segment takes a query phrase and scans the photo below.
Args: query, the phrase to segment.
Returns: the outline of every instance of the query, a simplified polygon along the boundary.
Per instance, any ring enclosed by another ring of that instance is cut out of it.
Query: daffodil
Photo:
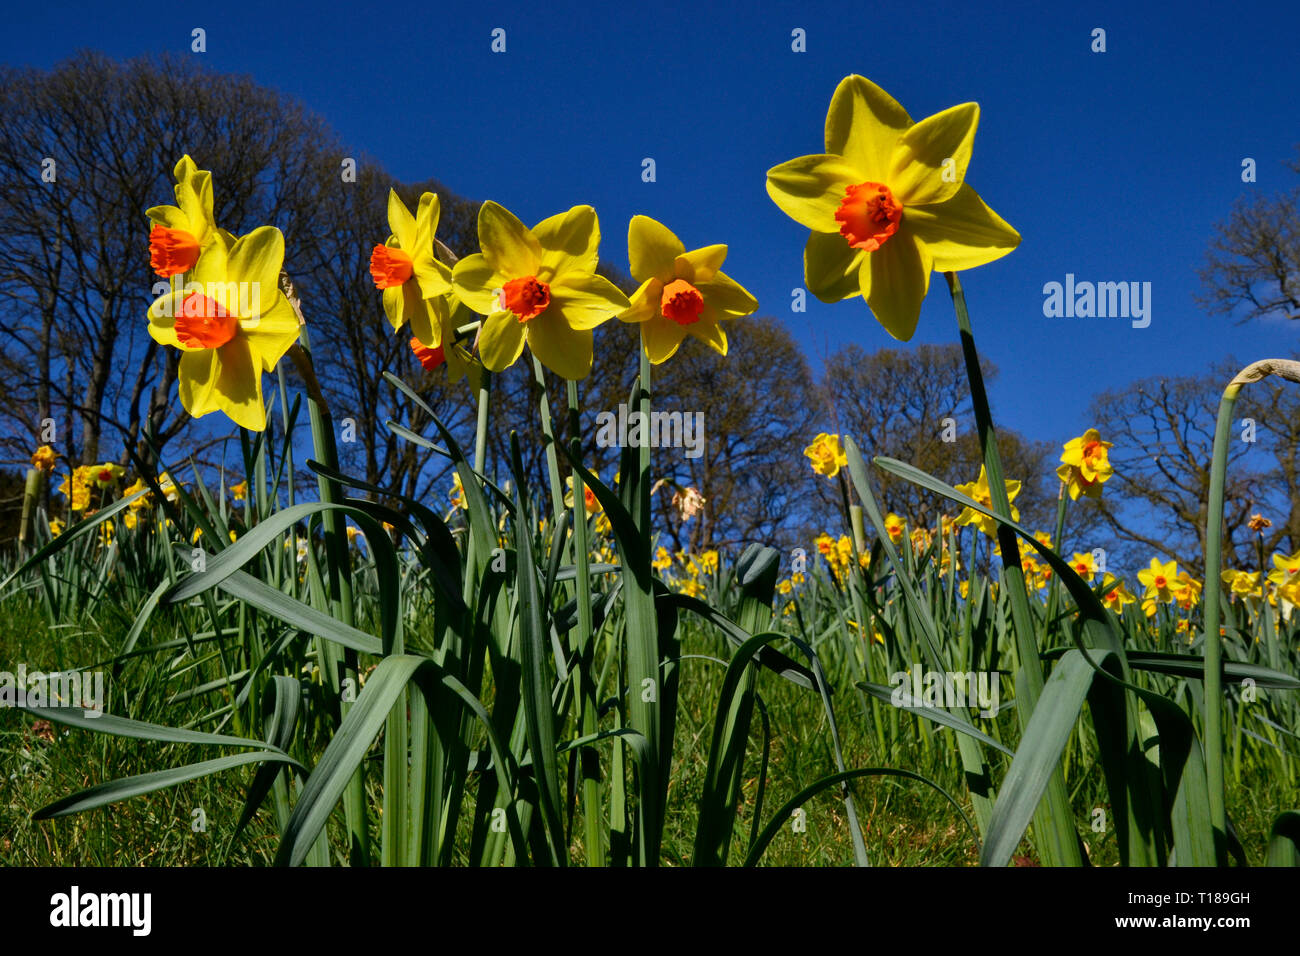
[[[991,492],[985,468],[982,464],[977,481],[958,485],[955,489],[988,509],[992,510]],[[988,536],[996,537],[996,523],[993,518],[966,507],[956,519],[958,525],[975,525]],[[1008,502],[1013,501],[1021,489],[1021,482],[1013,479],[1004,481]],[[1013,521],[1019,521],[1019,511],[1013,505],[1010,510],[1010,516]]]
[[[149,309],[149,333],[156,342],[180,349],[179,391],[183,407],[196,418],[221,410],[240,426],[257,431],[265,430],[266,418],[262,394],[261,373],[270,371],[299,337],[299,319],[278,284],[284,253],[284,239],[278,228],[261,227],[232,243],[228,250],[225,241],[212,244],[195,266],[190,284],[157,299]]]
[[[885,529],[892,541],[896,544],[900,542],[906,530],[905,520],[896,514],[892,512],[885,516],[884,523]]]
[[[588,517],[598,514],[603,510],[591,487],[584,485],[584,504],[586,513]],[[566,477],[566,486],[565,505],[569,508],[574,508],[574,499],[573,488],[574,480],[572,475]]]
[[[829,478],[836,476],[841,468],[847,466],[847,458],[838,434],[819,433],[811,444],[804,450],[804,454],[810,461],[814,471]]]
[[[213,215],[213,190],[210,172],[198,169],[194,161],[186,154],[174,166],[176,206],[164,205],[146,209],[146,214],[153,224],[149,238],[151,266],[157,275],[166,278],[192,271],[205,248],[217,241],[229,237],[216,227]]]
[[[1271,558],[1275,570],[1269,572],[1267,579],[1279,589],[1292,580],[1300,579],[1300,550],[1293,554],[1288,556],[1273,554]]]
[[[1086,553],[1074,553],[1071,563],[1072,569],[1082,578],[1086,581],[1091,581],[1098,570],[1095,558],[1091,552]]]
[[[1072,439],[1064,445],[1057,474],[1065,485],[1072,500],[1077,500],[1081,494],[1088,497],[1097,498],[1101,496],[1102,486],[1114,473],[1108,457],[1108,451],[1113,445],[1100,439],[1100,433],[1091,427],[1082,436]]]
[[[1260,583],[1260,572],[1249,572],[1242,570],[1224,570],[1221,574],[1221,578],[1228,587],[1230,593],[1234,598],[1238,596],[1257,598],[1261,596]]]
[[[1124,606],[1135,602],[1136,598],[1127,588],[1123,580],[1117,580],[1111,573],[1105,573],[1103,580],[1103,587],[1105,591],[1101,599],[1104,606],[1118,613],[1122,612]]]
[[[453,485],[449,493],[450,500],[454,509],[464,510],[466,507],[466,500],[463,486],[458,472],[452,472]]]
[[[56,537],[62,533],[64,529],[63,522],[58,519],[50,519],[48,522],[50,533],[52,537]]]
[[[825,125],[825,153],[794,158],[767,171],[767,192],[780,209],[812,232],[805,249],[805,281],[810,292],[827,303],[861,295],[878,321],[895,338],[906,341],[913,336],[932,270],[945,272],[974,268],[1002,257],[1019,245],[1019,234],[991,210],[965,181],[979,115],[977,103],[957,105],[916,123],[889,94],[862,76],[852,75],[841,81],[832,97]]]
[[[651,563],[653,569],[661,573],[671,567],[672,563],[672,558],[671,554],[666,548],[659,546]]]
[[[230,486],[230,490],[233,500],[238,501],[242,501],[246,500],[248,491],[248,484],[246,480]]]
[[[68,498],[70,511],[83,511],[89,506],[90,496],[89,482],[90,478],[90,468],[86,466],[79,466],[63,479],[58,491]]]
[[[1171,592],[1180,609],[1187,611],[1195,607],[1198,602],[1203,586],[1200,582],[1193,579],[1187,571],[1183,570],[1178,573],[1171,587]]]
[[[114,463],[105,463],[99,465],[91,466],[89,477],[99,489],[104,489],[116,483],[125,473],[125,468]]]
[[[500,372],[518,360],[526,344],[540,363],[566,379],[584,379],[593,365],[593,329],[631,306],[625,294],[595,271],[598,264],[599,224],[593,207],[582,205],[548,218],[529,229],[503,207],[489,200],[479,209],[478,230],[481,253],[467,256],[456,264],[452,276],[456,295],[470,308],[485,316],[478,338],[478,350],[487,369]]]
[[[431,300],[451,292],[451,273],[448,267],[435,258],[434,237],[440,216],[440,203],[437,194],[425,192],[420,198],[416,214],[412,215],[395,191],[390,189],[387,212],[391,233],[384,245],[376,245],[371,254],[370,271],[375,287],[382,290],[384,310],[395,332],[408,323],[416,338],[431,349],[442,345],[444,323],[435,321]]]
[[[752,295],[720,270],[727,253],[727,245],[711,245],[688,252],[680,239],[670,229],[648,216],[638,215],[630,221],[628,243],[631,274],[640,285],[631,298],[631,307],[617,316],[624,322],[640,324],[644,348],[651,364],[661,364],[673,355],[688,334],[725,356],[728,348],[726,334],[719,322],[749,315],[759,307]]]
[[[1144,598],[1156,600],[1160,603],[1171,603],[1174,599],[1173,589],[1178,580],[1178,569],[1175,560],[1162,564],[1158,558],[1152,558],[1149,568],[1138,571],[1138,580],[1145,588]]]
[[[57,455],[50,445],[42,445],[35,451],[31,457],[31,464],[40,471],[47,474],[53,470]]]

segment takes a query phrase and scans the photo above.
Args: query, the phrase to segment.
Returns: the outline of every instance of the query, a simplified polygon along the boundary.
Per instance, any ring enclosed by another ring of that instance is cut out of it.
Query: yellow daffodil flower
[[[1243,570],[1226,570],[1221,573],[1221,579],[1229,588],[1230,594],[1234,597],[1240,596],[1257,598],[1261,596],[1260,583],[1260,572],[1247,572]]]
[[[804,450],[804,454],[810,461],[814,471],[829,478],[836,476],[841,468],[847,466],[847,458],[838,434],[819,433],[811,444]]]
[[[987,508],[992,510],[991,493],[985,468],[982,464],[977,481],[955,486],[955,489]],[[975,525],[988,536],[996,537],[997,521],[966,506],[956,520],[957,525]],[[1013,501],[1021,489],[1021,481],[1004,480],[1008,500]],[[1014,522],[1019,520],[1019,510],[1012,506],[1009,514]]]
[[[1279,589],[1291,581],[1300,578],[1300,550],[1289,556],[1275,554],[1270,557],[1275,569],[1269,572],[1267,579]]]
[[[1136,599],[1122,580],[1117,580],[1111,573],[1105,573],[1103,580],[1103,586],[1106,590],[1102,598],[1103,605],[1119,614],[1127,604],[1135,603]]]
[[[99,489],[104,489],[116,483],[125,473],[125,468],[114,463],[106,463],[90,467],[89,477]]]
[[[458,472],[453,472],[452,477],[453,485],[449,493],[449,498],[454,509],[463,510],[466,508],[466,500],[463,486]]]
[[[832,97],[825,125],[825,153],[798,157],[767,171],[767,193],[783,212],[812,231],[805,249],[806,287],[822,301],[830,303],[861,295],[878,321],[894,337],[907,342],[913,336],[932,270],[944,272],[974,268],[1004,256],[1018,246],[1020,235],[991,210],[965,181],[979,115],[977,103],[957,105],[916,123],[889,94],[862,76],[852,75],[841,81]]]
[[[248,484],[246,480],[230,486],[230,490],[233,500],[238,501],[242,501],[246,500],[248,491]]]
[[[198,169],[194,161],[185,154],[174,167],[176,206],[165,205],[149,208],[145,213],[153,224],[149,238],[151,266],[156,274],[164,278],[189,272],[193,269],[204,249],[217,240],[227,238],[215,225],[213,213],[213,190],[210,172]]]
[[[1098,430],[1090,428],[1082,436],[1072,439],[1064,445],[1057,474],[1065,485],[1072,500],[1077,500],[1081,494],[1088,497],[1097,498],[1101,496],[1102,486],[1114,473],[1108,458],[1108,451],[1113,445],[1109,442],[1101,441]]]
[[[62,533],[64,529],[63,522],[58,519],[50,519],[48,522],[50,533],[52,537],[56,537]]]
[[[284,239],[275,227],[260,227],[227,247],[224,241],[212,244],[194,268],[192,281],[184,288],[158,298],[149,309],[149,333],[158,343],[180,349],[179,391],[183,407],[196,418],[221,410],[237,424],[254,431],[264,431],[266,424],[261,378],[263,372],[269,372],[297,340],[299,332],[298,318],[278,284],[284,255]]]
[[[885,530],[891,539],[895,544],[900,543],[906,530],[905,520],[891,511],[884,519]]]
[[[58,490],[62,494],[69,499],[69,511],[83,511],[89,506],[90,496],[90,490],[89,486],[91,471],[90,466],[78,466],[69,475],[65,476]]]
[[[390,189],[388,200],[388,222],[392,233],[384,244],[373,247],[370,262],[370,272],[376,288],[382,290],[384,310],[395,332],[409,322],[416,339],[432,349],[442,345],[444,323],[435,321],[431,300],[451,292],[451,273],[448,267],[435,258],[434,239],[440,215],[440,203],[437,194],[428,191],[420,197],[417,213],[413,216],[394,190]]]
[[[47,474],[51,472],[54,466],[57,456],[51,446],[47,445],[42,445],[35,451],[31,457],[31,464],[40,471]]]
[[[1188,572],[1184,570],[1179,572],[1171,588],[1171,592],[1180,609],[1187,611],[1195,607],[1198,602],[1203,587],[1201,583],[1192,578]]]
[[[672,563],[672,557],[670,552],[665,548],[661,546],[657,548],[654,559],[652,561],[652,568],[657,571],[662,572],[671,567]]]
[[[650,217],[638,214],[630,221],[628,243],[631,274],[640,286],[631,298],[631,307],[617,316],[621,321],[640,324],[645,351],[652,364],[661,364],[674,354],[687,334],[709,345],[720,354],[727,355],[727,337],[719,321],[748,316],[759,307],[752,295],[720,270],[727,253],[727,245],[713,245],[687,252],[681,240],[665,226]]]
[[[585,510],[588,517],[599,514],[603,509],[591,487],[584,485],[584,500]],[[565,506],[572,509],[574,505],[573,485],[574,481],[572,475],[566,477],[566,487]],[[595,477],[599,478],[599,474],[595,473]]]
[[[1093,553],[1074,553],[1071,563],[1072,569],[1082,578],[1086,581],[1091,581],[1097,572],[1098,568]]]
[[[1152,558],[1149,568],[1140,570],[1137,575],[1140,583],[1145,587],[1144,598],[1156,600],[1161,603],[1169,603],[1174,600],[1173,590],[1178,578],[1178,569],[1175,560],[1162,565],[1158,558]]]
[[[538,361],[557,374],[572,381],[585,378],[592,368],[594,328],[630,307],[629,298],[608,280],[594,273],[598,264],[599,224],[594,208],[582,204],[544,220],[530,230],[502,206],[488,200],[480,209],[477,228],[482,252],[465,257],[456,264],[452,276],[456,294],[468,307],[485,316],[477,344],[486,368],[500,372],[518,360],[526,344]]]

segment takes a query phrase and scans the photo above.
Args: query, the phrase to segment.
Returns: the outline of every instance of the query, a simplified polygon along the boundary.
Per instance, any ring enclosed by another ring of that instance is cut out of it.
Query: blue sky
[[[1003,373],[991,389],[995,420],[1035,437],[1061,441],[1087,428],[1086,407],[1093,393],[1152,374],[1197,374],[1229,352],[1242,360],[1294,355],[1298,328],[1282,320],[1244,325],[1203,314],[1193,299],[1206,243],[1239,194],[1290,189],[1298,180],[1282,166],[1300,141],[1294,67],[1300,14],[1294,3],[1201,5],[1004,3],[991,11],[957,3],[627,5],[324,3],[228,3],[178,11],[175,4],[146,2],[109,12],[99,4],[27,4],[7,9],[0,61],[48,68],[82,47],[121,57],[167,50],[189,52],[191,28],[207,30],[207,67],[242,73],[303,100],[354,146],[409,181],[434,176],[464,196],[496,199],[529,223],[580,202],[595,206],[602,222],[602,256],[626,267],[626,222],[638,212],[660,219],[692,247],[719,241],[731,246],[725,270],[757,295],[763,311],[785,319],[813,360],[850,341],[871,349],[894,344],[859,299],[791,314],[791,290],[802,284],[802,248],[808,232],[777,210],[764,193],[764,172],[785,159],[821,151],[824,113],[836,83],[859,72],[889,90],[917,120],[961,101],[979,101],[982,116],[967,180],[1024,238],[1014,254],[963,276],[978,344]],[[1080,280],[1151,282],[1152,323],[1142,330],[1119,318],[1044,318],[1043,285],[1069,273]],[[955,342],[955,324],[942,277],[935,275],[914,342]],[[1241,161],[1256,159],[1258,182],[1241,183]],[[491,31],[506,29],[506,53],[490,52]],[[791,30],[806,30],[807,53],[791,52]],[[1093,28],[1106,29],[1106,53],[1091,52]],[[657,182],[641,182],[644,157],[656,159]]]

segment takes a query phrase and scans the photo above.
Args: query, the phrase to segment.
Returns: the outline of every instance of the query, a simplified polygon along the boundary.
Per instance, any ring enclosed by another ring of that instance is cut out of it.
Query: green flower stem
[[[1241,386],[1275,375],[1293,382],[1300,382],[1300,362],[1274,359],[1255,362],[1241,371],[1226,387],[1220,403],[1211,468],[1206,535],[1204,674],[1204,708],[1205,757],[1211,821],[1214,833],[1216,859],[1220,866],[1227,864],[1227,829],[1223,765],[1222,688],[1222,642],[1220,638],[1222,542],[1225,480],[1233,412]],[[1264,583],[1261,568],[1261,596]]]
[[[29,533],[32,511],[35,504],[40,495],[42,473],[37,468],[29,468],[26,475],[20,525],[18,538],[20,547],[26,544]]]
[[[584,481],[575,470],[573,477],[573,524],[576,575],[577,621],[581,707],[581,736],[586,737],[597,733],[597,689],[593,679],[594,658],[592,601],[590,577],[590,561]],[[601,806],[602,802],[598,751],[593,747],[584,747],[579,755],[583,784],[585,843],[588,866],[605,866]],[[581,456],[581,424],[578,385],[570,379],[566,382],[572,454],[576,460]]]
[[[564,509],[563,496],[558,464],[558,455],[556,450],[554,432],[544,368],[534,354],[532,358],[535,382],[539,390],[538,405],[547,462],[552,508],[552,516],[551,527],[554,527]]]
[[[1014,636],[1020,666],[1016,687],[1016,703],[1022,729],[1026,727],[1042,693],[1044,682],[1038,644],[1020,560],[1017,536],[1007,526],[998,524],[998,541],[1002,554],[1002,585],[1011,607]],[[954,304],[993,510],[997,515],[1010,519],[1011,512],[993,423],[963,291],[956,273],[947,271],[946,277]],[[1034,816],[1034,838],[1043,865],[1051,866],[1082,866],[1079,843],[1063,775],[1059,763],[1054,769],[1044,797]]]
[[[310,399],[309,412],[314,451],[319,460],[329,468],[338,471],[338,460],[332,417],[314,372],[311,356],[309,334],[292,287],[282,275],[287,295],[300,320],[300,341],[288,350],[302,378]],[[334,616],[350,627],[355,623],[348,548],[343,519],[338,509],[331,509],[324,514],[326,552],[329,573],[330,599]],[[367,819],[363,770],[359,767],[344,793],[345,818],[349,834],[349,858],[353,866],[367,866],[369,861],[369,829]],[[354,692],[360,689],[357,651],[344,649],[344,674]],[[343,496],[339,483],[321,476],[318,481],[321,502],[340,503]],[[354,704],[340,700],[340,717],[345,717]]]
[[[1054,549],[1059,553],[1063,554],[1063,536],[1069,502],[1069,498],[1064,484],[1062,482],[1058,496],[1057,515],[1054,536],[1052,540]],[[1060,584],[1057,576],[1053,575],[1049,591],[1045,622],[1045,630],[1050,635],[1053,622],[1055,618]]]

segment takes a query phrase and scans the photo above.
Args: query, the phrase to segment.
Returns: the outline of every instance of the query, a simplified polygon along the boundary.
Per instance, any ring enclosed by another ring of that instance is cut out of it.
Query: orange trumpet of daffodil
[[[979,105],[965,102],[916,123],[894,98],[866,78],[854,74],[841,81],[832,98],[825,125],[825,153],[799,157],[774,167],[767,172],[767,193],[784,213],[813,231],[805,247],[805,278],[808,289],[824,303],[862,295],[876,319],[894,337],[907,342],[913,336],[932,271],[946,272],[974,268],[1002,257],[1018,246],[1020,235],[991,210],[965,181],[979,115]]]
[[[526,344],[540,363],[562,377],[575,381],[587,377],[593,362],[593,328],[631,307],[627,296],[606,279],[596,274],[600,233],[595,209],[584,204],[545,219],[529,230],[511,212],[489,200],[480,207],[478,229],[481,252],[461,259],[451,274],[456,295],[472,310],[484,315],[477,346],[487,369],[500,372],[518,360]]]
[[[195,418],[220,410],[244,428],[262,432],[267,426],[260,375],[272,369],[299,337],[299,321],[278,283],[284,256],[284,239],[278,228],[263,226],[229,245],[224,240],[213,243],[199,260],[186,287],[160,297],[148,308],[149,333],[156,342],[181,350],[178,387],[183,406]]]
[[[645,351],[652,364],[661,364],[674,355],[687,334],[706,343],[721,355],[727,355],[727,337],[719,322],[752,314],[759,306],[751,294],[720,270],[727,253],[727,245],[713,245],[687,252],[682,241],[663,224],[640,214],[630,221],[628,243],[631,274],[641,284],[631,298],[631,307],[617,316],[621,321],[640,324]]]

